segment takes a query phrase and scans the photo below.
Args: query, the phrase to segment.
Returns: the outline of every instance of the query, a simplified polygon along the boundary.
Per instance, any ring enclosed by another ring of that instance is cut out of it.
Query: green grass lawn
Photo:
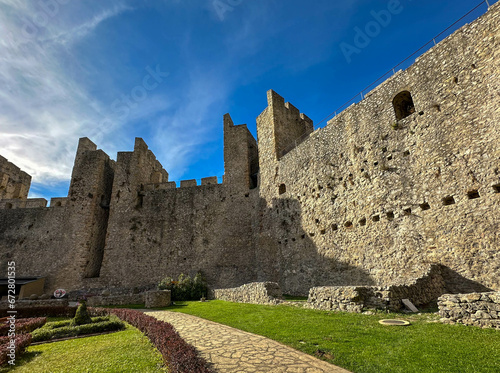
[[[474,372],[500,372],[500,331],[460,325],[447,325],[436,323],[437,315],[431,313],[415,315],[378,313],[374,315],[368,315],[330,312],[304,309],[290,306],[263,306],[248,304],[240,304],[220,301],[187,302],[166,308],[168,310],[186,313],[231,326],[243,330],[268,337],[306,353],[320,357],[334,364],[358,373],[372,373],[391,372],[414,373],[439,372],[445,373]],[[382,319],[395,317],[410,321],[411,325],[406,327],[384,326],[377,322]]]
[[[110,334],[31,346],[27,350],[17,362],[15,369],[0,369],[1,373],[7,372],[24,373],[49,373],[116,372],[167,372],[162,366],[163,362],[160,354],[152,345],[148,339],[137,329],[127,324],[127,328],[125,330]]]

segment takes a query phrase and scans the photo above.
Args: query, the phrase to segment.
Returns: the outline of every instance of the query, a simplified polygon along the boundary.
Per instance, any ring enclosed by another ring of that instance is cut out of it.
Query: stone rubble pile
[[[451,324],[459,323],[467,325],[473,325],[485,328],[496,328],[500,329],[500,292],[490,292],[486,293],[454,294],[445,294],[438,299],[439,313],[441,317],[441,322]]]

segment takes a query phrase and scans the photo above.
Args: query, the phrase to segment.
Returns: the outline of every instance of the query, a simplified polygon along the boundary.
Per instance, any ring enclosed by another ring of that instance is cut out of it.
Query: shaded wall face
[[[498,15],[497,11],[489,13],[472,26],[467,26],[424,55],[409,70],[397,74],[375,90],[362,102],[345,111],[276,163],[274,174],[261,189],[261,196],[276,206],[293,203],[298,211],[291,222],[280,227],[277,223],[263,224],[262,234],[275,248],[286,287],[290,284],[290,290],[301,290],[299,283],[307,277],[296,271],[314,272],[322,269],[312,264],[308,265],[304,253],[360,269],[378,284],[402,283],[422,275],[431,263],[440,263],[458,275],[478,282],[488,287],[500,289],[499,272],[500,255],[498,251],[500,224],[498,217],[500,172],[499,167],[500,152],[497,145],[500,141],[498,79],[499,60]],[[410,91],[416,111],[398,122],[392,103],[393,99],[400,91]],[[326,270],[322,276],[316,277],[316,285],[342,284],[352,276],[342,277],[343,269]],[[264,211],[268,222],[286,222],[291,220],[289,209],[274,208]],[[297,242],[309,240],[308,249],[299,249]],[[279,187],[286,185],[286,192],[279,195]]]
[[[108,227],[108,235],[100,281],[112,287],[129,287],[156,284],[166,276],[176,277],[181,273],[193,275],[200,269],[213,287],[229,287],[251,282],[255,276],[251,223],[255,213],[254,204],[256,193],[233,193],[223,185],[202,186],[150,191],[144,193],[141,207],[137,208],[127,203],[113,204]]]
[[[114,164],[104,152],[97,150],[95,144],[86,138],[80,139],[68,197],[54,199],[54,205],[48,208],[45,207],[45,200],[29,200],[12,210],[0,209],[0,252],[4,264],[10,259],[16,261],[16,271],[18,275],[32,277],[48,277],[44,288],[49,294],[59,287],[69,290],[82,288],[82,278],[98,276],[101,263],[107,220],[107,210],[105,206],[110,197]]]
[[[85,263],[79,252],[75,249],[86,238],[82,233],[81,226],[83,222],[79,217],[78,211],[69,207],[59,207],[55,208],[41,208],[6,210],[0,210],[0,250],[1,266],[6,274],[7,262],[14,261],[16,268],[16,277],[47,277],[45,284],[45,292],[51,293],[60,286],[68,289],[81,287],[81,278],[82,268]]]
[[[349,263],[346,259],[329,255],[329,248],[319,244],[317,235],[326,234],[322,231],[317,233],[303,227],[302,223],[303,219],[307,214],[302,210],[304,206],[297,199],[284,197],[272,200],[272,206],[265,209],[260,224],[260,233],[257,238],[256,251],[256,262],[259,270],[258,275],[258,281],[273,281],[278,283],[286,294],[307,295],[311,287],[322,285],[374,285],[375,283],[368,270],[359,265]],[[330,247],[334,249],[338,247],[334,242],[330,242]],[[318,210],[318,216],[322,212]]]

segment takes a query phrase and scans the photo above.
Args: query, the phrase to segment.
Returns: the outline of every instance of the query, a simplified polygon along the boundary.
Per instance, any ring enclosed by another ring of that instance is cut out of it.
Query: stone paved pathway
[[[259,373],[263,372],[284,373],[348,373],[348,371],[281,344],[270,339],[186,314],[166,311],[148,311],[147,314],[172,324],[184,340],[196,347],[207,361],[211,362],[217,371],[223,373],[246,373],[252,372]]]

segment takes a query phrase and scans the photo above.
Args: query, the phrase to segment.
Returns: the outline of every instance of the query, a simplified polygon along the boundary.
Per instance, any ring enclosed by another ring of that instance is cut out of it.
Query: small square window
[[[467,193],[468,199],[475,199],[480,198],[479,192],[476,190],[472,190]]]
[[[444,198],[443,199],[442,201],[444,206],[452,205],[455,204],[455,200],[453,196],[448,196]]]
[[[427,202],[423,202],[425,203],[420,204],[420,208],[424,211],[429,210],[431,208],[429,204]]]
[[[279,187],[279,194],[282,195],[282,194],[286,193],[286,186],[285,184],[281,184]]]

